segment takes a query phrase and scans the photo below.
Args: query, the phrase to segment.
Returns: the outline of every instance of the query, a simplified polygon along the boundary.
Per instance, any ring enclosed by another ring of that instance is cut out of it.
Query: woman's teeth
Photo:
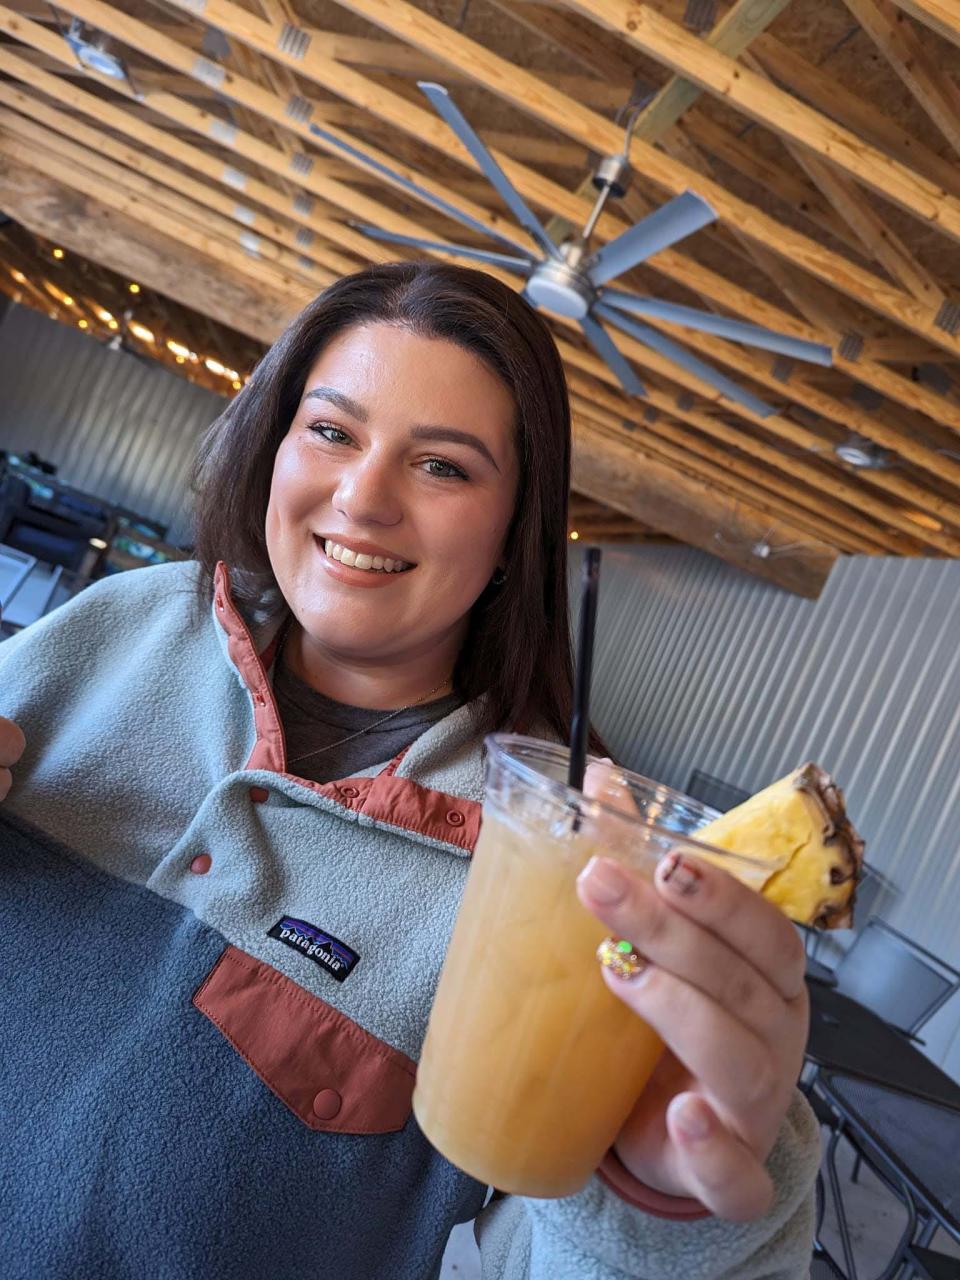
[[[324,543],[324,549],[327,556],[347,566],[363,570],[382,572],[401,572],[411,567],[407,562],[380,556],[374,556],[364,553],[358,553],[327,538]]]

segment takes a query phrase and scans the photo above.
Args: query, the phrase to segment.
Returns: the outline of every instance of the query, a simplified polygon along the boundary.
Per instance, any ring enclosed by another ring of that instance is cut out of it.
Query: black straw
[[[585,768],[589,729],[589,708],[601,550],[597,547],[586,547],[582,568],[581,595],[570,742],[568,785],[577,790],[582,790]]]

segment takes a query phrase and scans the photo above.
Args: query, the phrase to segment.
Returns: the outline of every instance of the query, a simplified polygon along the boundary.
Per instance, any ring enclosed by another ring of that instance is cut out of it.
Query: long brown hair
[[[263,358],[249,381],[213,426],[201,445],[195,475],[196,492],[195,549],[203,569],[200,589],[208,602],[216,562],[222,559],[230,565],[239,603],[254,611],[283,607],[267,554],[265,523],[274,457],[301,400],[307,374],[326,344],[338,333],[358,324],[382,322],[404,326],[424,337],[450,341],[481,358],[504,382],[516,402],[516,445],[520,473],[517,503],[506,542],[506,581],[488,586],[473,606],[468,634],[455,671],[455,689],[468,702],[485,693],[480,729],[548,730],[564,739],[568,731],[573,692],[566,572],[567,509],[570,461],[570,412],[562,361],[546,324],[516,292],[483,272],[445,264],[399,263],[371,267],[339,280],[305,308]]]

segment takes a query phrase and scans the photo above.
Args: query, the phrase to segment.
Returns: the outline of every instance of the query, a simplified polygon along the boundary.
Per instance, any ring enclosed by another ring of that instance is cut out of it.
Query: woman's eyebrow
[[[473,449],[491,464],[499,474],[500,469],[489,449],[479,437],[465,431],[440,425],[434,426],[422,426],[411,429],[411,438],[418,439],[461,444]]]
[[[311,389],[304,395],[303,400],[318,399],[327,401],[346,412],[358,421],[365,423],[368,419],[368,413],[360,404],[344,393],[330,387],[322,386]]]

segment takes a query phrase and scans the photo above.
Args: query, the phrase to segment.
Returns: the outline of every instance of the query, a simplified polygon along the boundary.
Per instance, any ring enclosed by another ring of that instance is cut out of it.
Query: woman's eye
[[[431,458],[426,463],[427,472],[432,476],[445,479],[450,478],[465,480],[467,479],[466,473],[452,463],[440,458]]]
[[[324,439],[330,442],[339,444],[348,442],[350,438],[347,433],[331,424],[323,422],[309,424],[309,429],[320,436]]]

